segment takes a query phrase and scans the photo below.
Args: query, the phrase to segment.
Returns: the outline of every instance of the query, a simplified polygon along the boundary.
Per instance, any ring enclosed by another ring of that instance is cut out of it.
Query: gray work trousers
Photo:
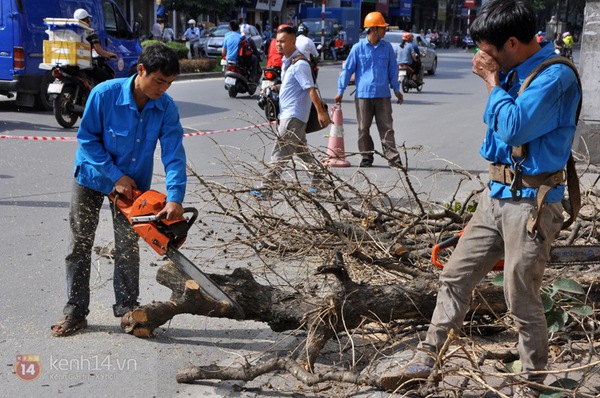
[[[279,179],[284,168],[289,161],[296,155],[305,165],[309,170],[310,177],[313,185],[318,185],[321,181],[317,171],[320,167],[318,160],[313,156],[308,147],[305,130],[307,124],[296,118],[282,119],[278,126],[278,135],[273,147],[270,164],[270,169],[266,177],[267,180]]]
[[[444,344],[450,329],[461,330],[463,320],[470,306],[471,293],[476,286],[493,267],[499,259],[504,258],[504,292],[507,305],[518,331],[518,350],[524,371],[543,370],[547,366],[548,352],[548,334],[540,292],[545,266],[549,256],[551,245],[560,231],[563,221],[561,203],[548,203],[542,212],[536,238],[531,238],[526,230],[527,221],[534,201],[526,199],[516,202],[511,199],[491,199],[487,188],[483,193],[474,216],[468,224],[458,244],[441,274],[437,302],[426,338],[420,347],[436,352]],[[544,376],[529,376],[532,381],[544,381]]]
[[[375,149],[373,140],[370,134],[370,129],[373,119],[375,119],[381,142],[384,156],[389,161],[395,161],[399,159],[399,153],[396,146],[393,124],[391,98],[356,98],[355,103],[358,127],[358,148],[363,158],[373,158],[374,149]]]
[[[84,317],[89,313],[90,291],[91,256],[97,227],[99,222],[99,213],[106,195],[81,185],[75,181],[73,186],[69,218],[70,232],[68,253],[65,260],[68,301],[63,310],[63,314]],[[138,241],[139,237],[123,214],[113,206],[112,200],[110,204],[112,213],[115,243],[115,249],[113,283],[116,303],[113,307],[114,316],[119,317],[139,305],[138,301],[139,291],[139,265],[140,261]]]

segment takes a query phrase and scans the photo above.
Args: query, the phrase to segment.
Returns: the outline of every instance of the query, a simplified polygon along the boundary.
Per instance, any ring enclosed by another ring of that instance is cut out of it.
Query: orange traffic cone
[[[341,108],[341,104],[337,103],[331,107],[331,117],[332,121],[329,138],[327,153],[328,158],[323,161],[323,165],[331,167],[349,167],[352,165],[347,161],[345,159],[345,154],[343,132],[343,116]]]

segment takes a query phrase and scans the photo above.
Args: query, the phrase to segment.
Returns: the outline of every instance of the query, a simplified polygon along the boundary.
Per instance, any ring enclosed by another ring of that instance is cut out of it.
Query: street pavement
[[[180,315],[159,329],[155,339],[140,339],[122,333],[113,315],[112,266],[110,259],[99,255],[93,256],[89,326],[85,331],[66,338],[50,337],[50,326],[60,315],[65,301],[64,260],[68,238],[67,218],[72,178],[73,157],[78,144],[68,141],[28,141],[16,139],[0,139],[0,240],[3,250],[0,261],[3,308],[0,320],[0,397],[167,397],[190,396],[215,397],[322,397],[328,393],[305,387],[289,375],[277,374],[262,377],[250,383],[207,381],[189,385],[175,383],[175,371],[191,365],[227,365],[260,358],[263,353],[285,352],[296,347],[303,337],[273,332],[265,323]],[[436,75],[427,77],[423,93],[405,93],[405,104],[394,108],[397,143],[412,148],[407,152],[410,174],[418,192],[429,199],[447,200],[452,196],[458,180],[457,168],[473,174],[484,172],[486,166],[477,153],[484,127],[481,118],[487,94],[483,84],[470,71],[470,54],[454,50],[438,50],[439,66]],[[255,98],[229,99],[219,76],[202,80],[175,82],[169,92],[178,103],[185,132],[225,130],[234,127],[244,127],[261,120]],[[244,131],[185,138],[188,161],[200,173],[216,175],[223,172],[222,155],[231,146],[242,146],[254,154],[268,159],[271,144],[269,140]],[[76,129],[60,130],[51,113],[16,109],[12,100],[1,100],[0,106],[3,116],[0,126],[0,134],[23,136],[51,136],[74,137]],[[163,261],[142,242],[141,303],[169,299],[170,292],[154,280],[157,268]],[[356,120],[351,87],[346,91],[343,104],[346,151],[356,152]],[[319,80],[323,97],[332,105],[340,65],[321,67]],[[110,212],[106,205],[102,212],[95,245],[101,248],[111,248],[113,239]],[[374,167],[365,172],[381,186],[398,181],[398,171],[388,169],[383,159],[377,158]],[[205,262],[184,249],[185,254],[206,266],[208,272],[229,272],[236,264],[223,264],[217,255]],[[383,397],[389,394],[350,387],[344,393],[357,397]],[[326,150],[327,139],[325,131],[309,136],[309,145],[321,150]],[[359,156],[348,156],[353,167],[337,170],[343,177],[356,173]],[[160,189],[162,168],[157,160],[156,186]],[[190,236],[185,247],[193,247],[198,237]],[[380,145],[373,125],[372,132],[378,149]]]

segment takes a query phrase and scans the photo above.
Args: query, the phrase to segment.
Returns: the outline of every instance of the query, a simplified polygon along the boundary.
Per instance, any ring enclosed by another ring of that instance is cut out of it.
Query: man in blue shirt
[[[280,86],[274,88],[279,89],[279,101],[280,111],[277,138],[272,153],[269,171],[264,180],[271,182],[278,179],[286,163],[295,155],[301,159],[312,171],[312,186],[308,191],[317,192],[320,181],[316,171],[321,165],[311,153],[307,145],[306,134],[306,129],[312,102],[317,110],[320,125],[324,128],[330,123],[329,115],[323,107],[313,79],[310,62],[300,52],[295,46],[296,36],[296,31],[293,27],[285,25],[277,30],[277,51],[283,55],[282,76],[282,82]],[[259,199],[267,199],[272,195],[270,190],[261,189],[250,192]]]
[[[227,33],[224,38],[222,48],[222,56],[229,62],[238,62],[238,54],[239,46],[242,36],[239,30],[239,23],[235,20],[230,20],[229,26],[230,32]]]
[[[576,74],[568,65],[554,64],[543,69],[519,95],[524,80],[543,62],[556,56],[551,45],[541,45],[535,40],[536,14],[532,6],[522,0],[490,0],[481,9],[471,28],[472,34],[480,49],[473,59],[473,72],[484,80],[489,94],[483,117],[487,127],[480,154],[491,163],[490,184],[481,197],[477,209],[440,277],[440,288],[430,326],[413,363],[400,370],[386,373],[380,378],[385,389],[393,389],[409,379],[428,376],[434,363],[434,357],[446,340],[451,329],[460,334],[462,322],[469,308],[472,290],[500,259],[504,257],[504,292],[508,308],[519,334],[518,349],[523,371],[531,382],[543,383],[545,370],[548,357],[548,332],[540,293],[544,271],[552,243],[560,231],[563,221],[561,201],[565,186],[550,187],[540,214],[536,200],[540,190],[546,186],[547,176],[562,175],[569,156],[576,127],[576,115],[581,93]],[[512,180],[522,181],[523,186],[518,195],[512,191],[510,181],[500,181],[491,171],[499,169]],[[520,385],[514,396],[538,396],[539,392]],[[537,227],[532,231],[527,223],[534,214],[539,220]],[[522,145],[527,147],[526,153],[516,154],[512,149]],[[516,167],[521,169],[522,177],[515,173]]]
[[[131,199],[134,190],[147,191],[151,186],[155,150],[159,141],[166,179],[167,205],[156,215],[170,219],[177,219],[183,215],[182,204],[186,187],[186,157],[182,142],[183,130],[179,120],[178,109],[172,98],[165,93],[179,73],[179,64],[176,54],[162,43],[144,47],[140,57],[136,75],[129,78],[115,79],[102,83],[93,89],[88,100],[77,135],[79,146],[75,160],[73,192],[69,216],[70,232],[69,251],[66,258],[67,290],[68,301],[63,310],[64,315],[51,329],[54,336],[67,336],[87,326],[86,316],[89,312],[91,255],[99,215],[105,196],[113,192]],[[126,218],[110,200],[115,238],[114,276],[113,280],[116,302],[113,308],[114,316],[120,317],[138,306],[139,284],[139,257],[138,236]]]
[[[388,25],[380,12],[371,12],[365,17],[364,26],[368,29],[367,40],[362,40],[355,44],[351,50],[338,81],[338,93],[335,98],[335,103],[341,103],[344,91],[347,87],[353,73],[355,75],[356,89],[355,101],[358,127],[358,147],[362,156],[361,167],[372,167],[374,156],[374,144],[370,134],[370,128],[373,118],[375,118],[383,148],[383,153],[390,167],[402,167],[394,136],[390,89],[392,88],[399,103],[403,103],[403,96],[400,90],[398,80],[398,67],[393,47],[389,42],[383,40]]]

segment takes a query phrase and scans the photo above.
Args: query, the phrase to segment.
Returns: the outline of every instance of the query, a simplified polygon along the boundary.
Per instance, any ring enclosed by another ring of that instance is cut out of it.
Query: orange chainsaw
[[[575,264],[600,263],[600,245],[564,245],[562,246],[552,246],[551,249],[548,264]],[[431,259],[433,264],[439,268],[445,267],[438,259],[440,251],[456,246],[465,229],[458,234],[450,237],[435,245],[432,249]],[[493,266],[492,271],[502,271],[504,267],[504,261],[502,258]]]
[[[204,291],[217,301],[228,303],[234,310],[238,318],[244,318],[244,312],[240,306],[192,262],[176,249],[181,247],[187,237],[187,233],[198,217],[198,211],[194,208],[184,208],[184,213],[191,213],[189,220],[184,217],[174,220],[168,220],[164,218],[160,218],[156,215],[166,206],[166,195],[154,190],[144,192],[133,190],[133,201],[113,191],[109,196],[116,206],[129,221],[140,237],[145,241],[160,255],[165,255],[172,260],[176,267],[198,283]]]

